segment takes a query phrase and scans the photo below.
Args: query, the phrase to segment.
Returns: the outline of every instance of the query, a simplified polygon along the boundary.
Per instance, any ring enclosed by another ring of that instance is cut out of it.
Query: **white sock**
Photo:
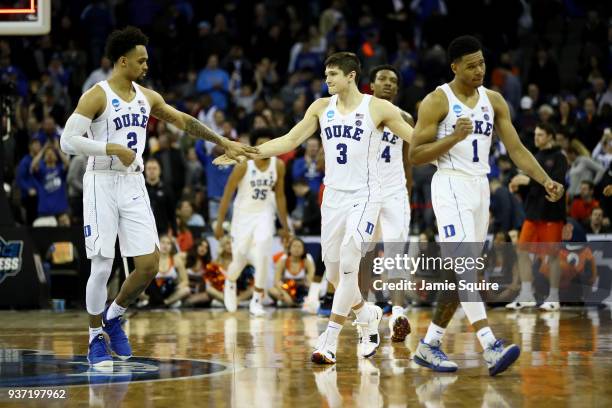
[[[441,342],[443,336],[445,332],[446,328],[441,327],[431,322],[430,324],[423,342],[427,344],[432,344],[432,342],[439,341]]]
[[[550,287],[549,291],[549,295],[546,301],[554,302],[558,302],[559,300],[559,289]]]
[[[339,324],[330,320],[328,323],[327,330],[328,334],[328,338],[332,343],[337,341],[339,335],[342,328],[342,325]]]
[[[356,316],[358,322],[368,322],[370,318],[370,310],[367,306],[367,303],[364,302],[364,303],[360,309],[355,309],[353,310]]]
[[[521,284],[521,288],[519,296],[519,298],[524,299],[529,299],[529,300],[533,299],[532,283],[530,282],[522,282]]]
[[[392,316],[401,315],[402,315],[404,311],[403,307],[399,306],[393,306],[392,309]]]
[[[496,339],[492,332],[492,331],[488,325],[487,327],[481,328],[477,333],[477,337],[483,349],[486,349],[496,341]]]
[[[119,306],[116,302],[115,300],[108,309],[106,317],[107,320],[110,320],[119,316],[122,316],[126,310],[126,308]]]
[[[103,331],[102,327],[92,328],[90,326],[89,331],[89,343],[91,343],[94,338],[103,333]]]

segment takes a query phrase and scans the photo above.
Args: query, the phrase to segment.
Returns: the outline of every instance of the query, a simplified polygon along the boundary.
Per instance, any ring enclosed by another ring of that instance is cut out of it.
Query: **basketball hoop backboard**
[[[0,0],[0,35],[40,35],[49,33],[50,29],[51,0],[21,0],[17,1],[11,0]]]

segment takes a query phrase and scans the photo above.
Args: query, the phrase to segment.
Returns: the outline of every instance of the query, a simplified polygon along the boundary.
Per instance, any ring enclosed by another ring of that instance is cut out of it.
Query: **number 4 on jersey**
[[[385,159],[385,163],[389,163],[391,159],[390,152],[390,146],[386,146],[383,151],[381,155],[381,158]]]

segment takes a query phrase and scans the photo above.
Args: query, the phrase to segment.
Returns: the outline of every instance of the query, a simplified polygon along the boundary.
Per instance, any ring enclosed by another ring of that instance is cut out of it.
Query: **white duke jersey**
[[[96,84],[101,87],[106,95],[106,107],[103,113],[92,121],[87,137],[93,140],[123,145],[135,151],[136,155],[134,163],[139,165],[138,171],[143,172],[142,155],[145,148],[147,123],[150,116],[151,106],[140,88],[136,83],[132,83],[136,93],[134,99],[129,103],[121,99],[110,87],[107,81],[102,81]],[[128,170],[117,157],[109,156],[89,156],[87,170],[112,170],[124,172]],[[136,167],[130,166],[130,170]]]
[[[379,169],[382,182],[382,187],[383,195],[392,194],[406,189],[406,180],[403,162],[403,145],[404,141],[398,136],[393,134],[389,128],[385,127],[380,135],[382,143],[381,148]]]
[[[234,215],[246,213],[252,214],[265,212],[274,214],[276,210],[275,194],[274,189],[277,181],[276,158],[272,157],[269,162],[268,167],[262,171],[258,169],[253,160],[247,161],[247,168],[243,178],[239,181],[236,197],[234,203]]]
[[[362,101],[355,110],[345,115],[341,114],[337,107],[337,95],[333,95],[330,99],[327,107],[324,112],[319,118],[319,122],[325,155],[325,173],[324,182],[325,186],[338,190],[348,191],[367,190],[370,200],[380,200],[381,188],[381,181],[379,171],[379,161],[381,138],[374,135],[379,133],[373,124],[370,112],[371,95],[363,95]]]
[[[494,124],[494,112],[493,107],[487,95],[485,87],[481,86],[477,89],[479,95],[479,99],[473,110],[466,106],[455,96],[448,83],[439,87],[446,95],[448,102],[448,114],[438,125],[437,139],[441,139],[453,133],[458,118],[464,116],[470,118],[473,124],[474,131],[463,140],[452,147],[447,153],[440,156],[437,160],[437,168],[442,169],[447,169],[460,171],[469,175],[486,175],[490,172],[489,155]]]

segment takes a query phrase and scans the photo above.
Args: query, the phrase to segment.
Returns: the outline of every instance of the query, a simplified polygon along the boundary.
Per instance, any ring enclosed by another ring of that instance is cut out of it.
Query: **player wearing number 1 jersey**
[[[147,38],[138,28],[128,27],[110,34],[105,51],[115,66],[109,80],[100,82],[81,97],[77,107],[66,123],[61,139],[62,150],[67,153],[90,156],[83,181],[84,199],[84,231],[87,256],[91,261],[91,270],[86,289],[86,304],[89,315],[90,332],[88,360],[95,369],[112,369],[111,349],[121,360],[131,357],[131,347],[119,321],[127,308],[148,285],[158,272],[159,246],[156,228],[144,181],[142,156],[145,146],[146,126],[150,116],[169,122],[193,136],[200,137],[225,147],[227,155],[240,159],[258,150],[228,140],[216,134],[194,118],[169,106],[158,93],[138,85],[135,81],[143,79],[147,71]],[[135,270],[125,281],[115,301],[106,309],[106,287],[113,263],[117,234],[123,256],[134,257]],[[110,351],[103,332],[110,338]]]
[[[259,146],[260,154],[255,157],[271,157],[290,151],[298,146],[319,129],[325,154],[325,188],[321,213],[322,218],[321,237],[322,254],[328,281],[336,287],[331,316],[326,331],[319,337],[312,359],[315,363],[335,363],[338,338],[341,328],[352,308],[357,318],[355,323],[360,331],[359,354],[365,358],[375,354],[380,342],[378,327],[383,312],[379,307],[364,303],[358,284],[358,271],[362,253],[360,244],[370,242],[375,229],[382,200],[382,190],[379,169],[381,140],[378,130],[387,127],[397,136],[409,142],[412,134],[412,129],[403,119],[399,110],[388,101],[360,93],[357,87],[360,65],[356,54],[345,52],[331,54],[325,62],[326,83],[331,97],[320,98],[312,103],[307,110],[303,119],[285,135]],[[219,164],[233,162],[222,156],[214,161]]]
[[[511,122],[508,106],[501,95],[482,86],[485,72],[485,62],[479,41],[472,36],[461,36],[452,41],[448,49],[448,56],[454,76],[452,81],[439,87],[425,98],[420,106],[413,141],[410,147],[410,160],[415,165],[436,161],[438,169],[432,180],[432,202],[437,221],[440,240],[444,242],[457,243],[452,248],[466,247],[470,242],[474,246],[481,246],[486,236],[489,214],[489,185],[486,176],[489,172],[489,152],[494,128],[507,149],[513,162],[533,179],[544,186],[551,201],[558,201],[563,195],[563,186],[550,178],[532,155],[522,144]],[[473,326],[484,351],[483,356],[492,376],[504,371],[518,358],[520,351],[517,345],[503,346],[502,342],[496,339],[489,326],[483,301],[462,301],[456,296],[439,299],[431,324],[425,337],[419,344],[413,359],[419,364],[437,371],[455,371],[458,367],[439,349],[444,331],[460,302],[468,319]]]
[[[255,280],[253,296],[249,306],[250,313],[257,318],[265,315],[263,307],[264,288],[270,267],[272,244],[275,226],[275,214],[277,210],[282,227],[282,235],[287,237],[288,231],[287,210],[284,189],[285,167],[283,161],[275,158],[251,160],[235,166],[226,185],[220,205],[215,231],[216,238],[221,239],[223,235],[222,225],[231,199],[237,189],[233,210],[231,229],[232,261],[228,268],[224,289],[224,303],[229,313],[237,310],[236,282],[247,263],[255,267]],[[274,138],[270,129],[258,129],[251,134],[252,144],[259,145]]]

